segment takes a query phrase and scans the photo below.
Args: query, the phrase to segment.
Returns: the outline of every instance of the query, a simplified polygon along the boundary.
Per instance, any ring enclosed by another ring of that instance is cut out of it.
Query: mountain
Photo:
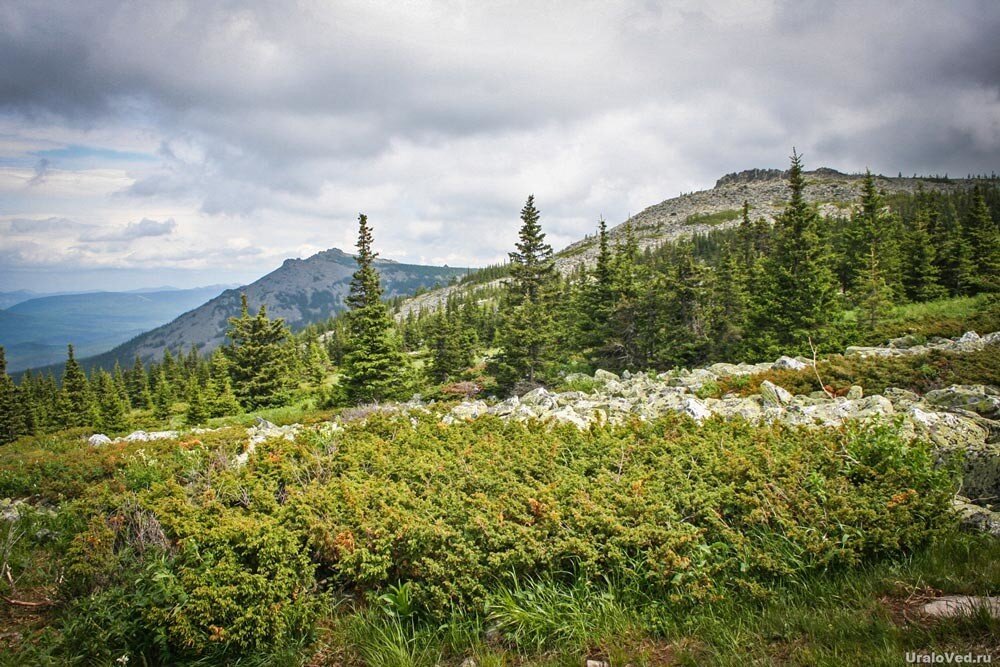
[[[337,249],[329,249],[305,259],[288,259],[277,269],[247,286],[228,290],[162,326],[141,334],[106,353],[84,360],[84,366],[109,367],[116,361],[130,365],[137,354],[144,360],[158,359],[166,348],[176,352],[186,352],[192,345],[204,354],[224,343],[229,318],[240,314],[240,294],[245,292],[252,308],[257,310],[263,303],[271,317],[282,317],[294,330],[324,319],[344,309],[343,300],[347,295],[352,274],[357,269],[354,257]],[[419,290],[446,284],[453,278],[466,274],[469,269],[404,264],[381,259],[375,261],[387,297],[411,294]]]
[[[38,297],[19,302],[0,312],[0,345],[5,347],[9,369],[14,371],[61,362],[65,357],[67,343],[73,343],[81,357],[104,352],[139,334],[162,324],[219,294],[229,286],[217,285],[192,289],[149,292],[94,292]]]
[[[648,207],[608,230],[611,244],[624,240],[626,229],[630,227],[641,249],[658,246],[665,242],[739,224],[744,200],[749,204],[751,219],[763,218],[771,222],[788,201],[787,172],[777,169],[750,169],[720,177],[713,188],[681,195]],[[822,167],[806,173],[807,183],[805,198],[818,206],[821,214],[826,216],[849,215],[860,199],[863,174],[845,174],[830,168]],[[921,188],[930,191],[972,188],[977,179],[953,179],[933,177],[895,177],[875,176],[876,186],[888,196],[914,193]],[[447,287],[422,294],[403,303],[397,317],[405,317],[410,311],[433,310],[445,302],[450,294],[473,291],[496,284],[498,280],[486,283],[473,281],[467,284]],[[598,249],[597,237],[589,235],[554,254],[556,266],[563,273],[568,273],[581,264],[590,265],[595,261]]]

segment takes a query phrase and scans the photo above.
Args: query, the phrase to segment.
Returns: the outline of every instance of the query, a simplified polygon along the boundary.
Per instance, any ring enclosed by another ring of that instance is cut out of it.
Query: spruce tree
[[[4,347],[0,346],[0,445],[14,441],[25,429],[22,406],[18,396],[17,387],[7,373]]]
[[[187,401],[187,407],[185,413],[185,424],[193,426],[203,424],[209,418],[209,409],[204,398],[203,391],[196,377],[189,377],[186,395]]]
[[[964,230],[963,225],[951,201],[945,200],[944,206],[933,221],[933,231],[934,243],[937,249],[937,265],[942,285],[953,295],[965,295],[974,291],[975,279],[975,265],[972,258],[972,249]]]
[[[305,363],[307,378],[311,383],[317,386],[322,384],[327,375],[330,361],[326,349],[317,339],[313,338],[306,347],[306,363]]]
[[[99,416],[97,427],[105,433],[113,433],[125,430],[128,425],[128,413],[129,407],[125,393],[117,384],[112,375],[103,370],[98,370],[95,378],[97,407]]]
[[[965,230],[971,250],[971,260],[975,272],[973,283],[978,289],[986,291],[1000,291],[1000,229],[992,217],[981,188],[977,186],[974,190],[972,204],[966,217]]]
[[[598,237],[598,252],[593,269],[589,272],[585,272],[578,294],[579,304],[576,315],[579,329],[578,340],[585,357],[596,360],[610,335],[610,321],[614,305],[613,258],[609,242],[606,222],[602,218],[599,222]]]
[[[505,282],[497,339],[501,350],[489,366],[501,388],[509,389],[522,380],[533,383],[541,379],[552,354],[552,293],[555,282],[554,265],[551,246],[547,244],[539,222],[540,217],[531,194],[521,212],[521,226],[515,252],[510,253],[509,279]]]
[[[383,293],[379,275],[374,265],[377,254],[373,249],[373,235],[365,215],[360,213],[356,260],[358,267],[352,277],[349,294],[346,300],[348,306],[346,351],[344,355],[342,384],[346,400],[355,404],[375,402],[403,397],[409,388],[409,363],[401,348],[401,343],[395,331],[392,318],[382,298]]]
[[[856,292],[859,300],[858,304],[860,311],[860,322],[870,331],[874,331],[878,325],[892,312],[892,291],[887,284],[880,265],[876,246],[873,242],[869,247],[869,254],[865,265],[863,274],[857,281]]]
[[[282,405],[287,402],[293,383],[292,371],[290,367],[290,349],[287,344],[290,333],[282,318],[270,319],[267,315],[265,304],[261,306],[256,315],[250,315],[246,293],[241,298],[241,315],[229,319],[228,342],[221,350],[229,363],[230,374],[236,394],[242,406],[250,410]]]
[[[171,416],[173,403],[173,392],[165,373],[161,367],[154,390],[153,401],[154,406],[153,408],[155,417],[160,420],[167,420]]]
[[[805,185],[801,157],[793,151],[788,181],[791,199],[775,221],[773,250],[764,263],[763,288],[754,296],[754,329],[758,339],[754,347],[758,355],[769,356],[776,354],[804,354],[808,352],[810,339],[818,345],[829,344],[841,324],[841,311],[835,278],[832,270],[833,258],[820,228],[822,221],[815,207],[807,202],[804,195]]]
[[[710,337],[714,356],[719,359],[735,359],[742,350],[742,341],[746,325],[747,309],[749,297],[748,290],[748,268],[735,249],[727,244],[723,249],[711,285],[712,310],[710,319],[711,329]]]
[[[930,232],[930,209],[922,197],[908,231],[903,250],[904,259],[903,266],[903,280],[905,295],[910,301],[923,302],[944,297],[947,293],[940,283],[936,260],[937,254]]]
[[[68,344],[68,355],[64,370],[56,419],[61,426],[68,427],[76,427],[88,425],[92,425],[97,419],[94,400],[88,380],[84,372],[75,358],[73,346]]]

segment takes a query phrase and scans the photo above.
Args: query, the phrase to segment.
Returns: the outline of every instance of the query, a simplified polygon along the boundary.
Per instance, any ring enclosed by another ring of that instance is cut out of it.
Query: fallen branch
[[[831,399],[835,398],[835,394],[828,390],[827,387],[822,380],[818,372],[817,363],[817,351],[810,336],[808,340],[812,353],[812,367],[821,388],[827,396]]]
[[[4,596],[0,596],[4,601],[11,605],[32,608],[38,608],[50,606],[54,603],[48,600],[37,602],[25,601],[8,598]]]

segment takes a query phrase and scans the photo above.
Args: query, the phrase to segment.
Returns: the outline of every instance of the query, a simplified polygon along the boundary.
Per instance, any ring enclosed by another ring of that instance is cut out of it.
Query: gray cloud
[[[137,222],[130,223],[123,227],[115,228],[107,228],[86,233],[80,236],[79,240],[83,242],[124,242],[149,237],[157,237],[171,234],[177,228],[177,223],[172,219],[158,221],[145,218]]]
[[[158,163],[137,170],[113,204],[157,218],[179,207],[279,245],[275,253],[350,244],[352,222],[359,208],[371,213],[387,257],[474,265],[503,257],[516,232],[516,214],[527,192],[535,192],[557,246],[591,231],[601,213],[611,222],[679,192],[710,186],[720,174],[753,167],[784,167],[792,144],[805,154],[808,166],[910,173],[995,171],[1000,161],[1000,8],[994,0],[920,1],[905,3],[837,2],[679,2],[442,3],[350,2],[339,3],[203,2],[142,3],[107,0],[73,2],[0,3],[0,115],[43,134],[48,127],[137,129],[151,136]],[[115,242],[95,230],[90,241]]]
[[[34,170],[34,174],[31,179],[27,182],[27,186],[30,187],[39,185],[44,182],[48,174],[50,166],[50,161],[46,158],[41,158],[35,165]]]

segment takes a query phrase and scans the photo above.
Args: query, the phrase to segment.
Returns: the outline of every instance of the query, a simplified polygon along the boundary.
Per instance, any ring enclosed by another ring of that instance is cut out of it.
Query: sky
[[[841,2],[457,1],[74,1],[0,1],[0,290],[128,289],[253,281],[289,257],[305,257],[329,247],[353,250],[358,212],[368,214],[381,256],[403,262],[474,267],[503,260],[517,238],[519,209],[533,193],[549,240],[556,249],[593,232],[600,216],[614,225],[650,205],[685,192],[709,188],[724,173],[757,167],[785,167],[794,145],[807,166],[887,173],[989,173],[1000,169],[1000,7],[996,0]]]

